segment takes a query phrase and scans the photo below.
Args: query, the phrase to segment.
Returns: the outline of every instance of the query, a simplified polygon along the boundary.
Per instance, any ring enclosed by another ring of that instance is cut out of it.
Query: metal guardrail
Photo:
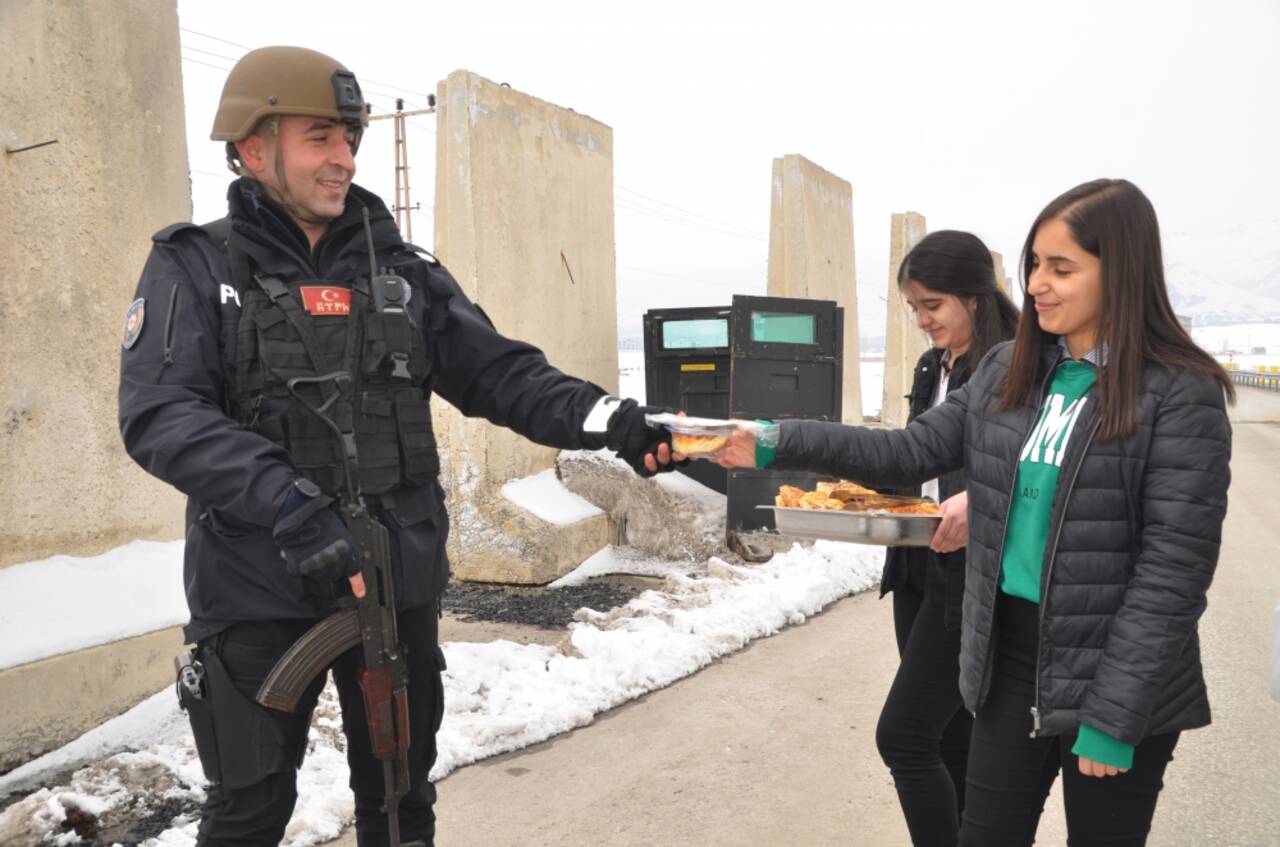
[[[1228,372],[1235,383],[1242,385],[1261,388],[1269,390],[1280,391],[1280,373],[1271,373],[1230,369]]]

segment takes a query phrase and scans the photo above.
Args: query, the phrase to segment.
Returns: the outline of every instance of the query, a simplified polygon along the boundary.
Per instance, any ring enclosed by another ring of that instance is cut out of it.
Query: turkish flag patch
[[[302,295],[304,308],[312,315],[349,315],[351,306],[351,293],[350,289],[328,286],[301,286],[300,291]]]

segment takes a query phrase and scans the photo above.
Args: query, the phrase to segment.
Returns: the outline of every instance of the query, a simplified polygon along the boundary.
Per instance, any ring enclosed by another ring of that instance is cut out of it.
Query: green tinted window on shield
[[[662,323],[662,349],[687,349],[725,347],[729,346],[728,331],[728,320],[724,318],[709,319],[667,320]]]
[[[753,342],[773,343],[816,344],[816,316],[809,314],[758,312],[752,312],[751,338]]]

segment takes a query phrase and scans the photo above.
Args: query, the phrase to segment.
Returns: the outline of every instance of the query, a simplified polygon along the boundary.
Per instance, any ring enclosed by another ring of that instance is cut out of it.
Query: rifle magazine
[[[358,613],[354,608],[332,614],[315,625],[286,651],[269,673],[256,695],[257,702],[267,708],[285,712],[293,712],[307,687],[317,675],[327,670],[339,655],[360,644],[361,639]]]

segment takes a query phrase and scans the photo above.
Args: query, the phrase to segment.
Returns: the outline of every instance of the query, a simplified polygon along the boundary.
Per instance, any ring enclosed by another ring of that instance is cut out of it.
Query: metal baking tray
[[[758,509],[770,509],[774,510],[775,524],[778,533],[798,537],[833,540],[874,545],[927,547],[941,518],[927,515],[901,515],[867,512],[823,510],[760,505]]]

